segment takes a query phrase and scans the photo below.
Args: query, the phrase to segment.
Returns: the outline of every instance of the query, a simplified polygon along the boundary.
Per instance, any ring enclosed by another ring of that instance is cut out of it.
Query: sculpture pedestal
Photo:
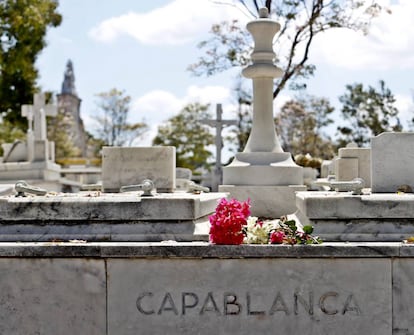
[[[252,128],[243,153],[238,153],[231,164],[223,169],[223,185],[219,186],[220,192],[229,192],[230,196],[241,201],[251,199],[251,211],[254,216],[270,218],[275,218],[296,212],[295,197],[295,191],[307,190],[303,183],[303,175],[302,168],[296,165],[293,161],[290,153],[284,152],[279,142],[275,128],[273,117],[273,78],[281,77],[282,71],[272,63],[275,56],[272,43],[275,33],[280,29],[280,25],[270,19],[266,8],[261,8],[260,13],[260,19],[248,23],[247,28],[252,35],[255,42],[254,50],[251,56],[253,63],[243,70],[242,75],[253,80],[253,113]]]
[[[276,153],[272,152],[252,152],[248,153],[238,153],[232,163],[223,169],[223,184],[219,188],[219,192],[228,192],[231,198],[235,198],[242,202],[251,198],[252,206],[252,215],[260,217],[276,218],[287,214],[291,214],[296,211],[295,198],[295,191],[306,191],[306,186],[302,185],[303,179],[302,167],[296,165],[292,159],[290,153],[280,152]]]

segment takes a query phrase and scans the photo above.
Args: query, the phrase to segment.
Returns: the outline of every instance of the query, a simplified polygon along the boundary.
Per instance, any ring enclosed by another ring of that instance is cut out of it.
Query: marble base
[[[209,227],[208,216],[213,213],[220,199],[228,195],[221,193],[213,193],[191,194],[183,192],[160,194],[153,197],[140,197],[140,192],[133,192],[118,194],[102,194],[98,192],[83,192],[79,194],[63,194],[32,197],[0,197],[0,241],[51,241],[55,240],[64,241],[70,240],[103,241],[153,241],[172,240],[181,241],[208,240]]]
[[[106,334],[106,270],[104,262],[100,260],[82,259],[52,259],[48,258],[38,259],[23,258],[17,259],[1,258],[0,263],[0,270],[2,274],[0,278],[0,303],[2,307],[0,311],[0,334],[40,334],[44,335],[61,334],[86,334],[97,335]]]
[[[326,241],[401,241],[414,235],[414,194],[377,194],[353,195],[349,192],[298,192],[296,198],[298,210],[297,216],[303,225],[308,224],[314,226],[314,233]]]
[[[45,161],[43,162],[20,162],[0,163],[0,181],[6,181],[10,180],[14,181],[23,180],[59,180],[60,176],[60,165],[54,163],[50,161]]]
[[[371,334],[380,335],[405,335],[414,333],[413,308],[414,290],[414,245],[399,243],[325,243],[321,245],[297,246],[263,245],[218,246],[203,242],[185,243],[69,243],[51,242],[45,243],[0,243],[0,303],[0,333],[5,334],[37,334],[47,335],[80,333],[96,335],[163,334],[271,334],[276,333],[317,335],[324,334],[347,335]]]
[[[283,215],[291,214],[297,211],[295,200],[295,192],[306,190],[306,186],[302,185],[278,186],[249,186],[227,185],[219,185],[219,191],[229,193],[229,197],[237,199],[240,201],[251,200],[251,215],[260,217],[271,218],[278,218]]]
[[[303,184],[303,176],[302,167],[296,165],[293,161],[290,153],[282,152],[278,153],[270,152],[246,152],[241,153],[237,153],[231,164],[223,168],[223,184],[227,185],[256,186],[278,186],[299,185]]]

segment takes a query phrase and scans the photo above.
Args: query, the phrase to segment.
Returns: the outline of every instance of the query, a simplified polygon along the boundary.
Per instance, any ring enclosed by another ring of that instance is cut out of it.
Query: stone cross
[[[57,116],[57,106],[50,104],[45,105],[45,97],[44,93],[36,93],[34,96],[34,105],[22,105],[21,112],[22,110],[22,116],[26,117],[28,120],[29,133],[34,132],[34,140],[47,140],[47,129],[46,116]]]
[[[238,124],[237,120],[222,120],[222,113],[223,113],[221,104],[217,104],[216,109],[216,120],[201,120],[201,123],[217,128],[216,129],[215,143],[216,147],[216,162],[213,181],[212,186],[213,191],[217,191],[218,185],[220,185],[222,181],[222,169],[221,154],[223,146],[222,137],[222,131],[225,126],[236,125]]]

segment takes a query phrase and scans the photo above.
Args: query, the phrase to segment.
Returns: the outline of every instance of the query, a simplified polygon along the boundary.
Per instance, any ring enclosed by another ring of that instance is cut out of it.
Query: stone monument
[[[83,192],[78,194],[49,194],[23,197],[0,196],[0,308],[0,334],[70,334],[111,335],[154,334],[185,335],[236,334],[241,335],[262,334],[409,335],[414,333],[414,245],[397,239],[402,237],[401,231],[413,235],[414,195],[393,189],[403,181],[412,188],[413,136],[390,134],[373,140],[373,186],[388,193],[354,195],[350,192],[302,192],[298,196],[300,207],[316,227],[339,227],[336,234],[343,239],[358,237],[358,229],[374,242],[325,242],[319,245],[215,245],[198,239],[207,239],[205,223],[223,194],[175,192],[163,193],[147,192],[149,173],[168,174],[171,186],[174,178],[173,158],[139,175],[149,163],[121,150],[109,153],[107,173],[122,173],[114,185],[108,176],[109,185],[114,188],[127,182],[141,182],[142,191],[137,191],[140,185],[124,185],[124,193]],[[252,139],[245,157],[245,166],[264,166],[264,172],[269,173],[264,153],[270,153],[270,162],[285,153],[267,147],[256,149]],[[30,186],[24,183],[18,183],[15,188],[23,194]],[[109,162],[117,158],[123,170],[119,171]],[[383,236],[392,233],[396,242],[384,242]],[[261,179],[249,171],[247,175],[257,182]],[[147,153],[153,165],[160,163]],[[396,159],[395,152],[399,152],[403,159]],[[188,180],[188,173],[179,176]],[[280,168],[282,177],[288,173]],[[289,160],[286,168],[293,168]],[[257,159],[251,163],[253,153]]]
[[[398,192],[400,187],[407,185],[414,190],[414,133],[399,133],[387,132],[374,137],[371,141],[372,149],[372,192],[379,193],[393,193]]]
[[[269,18],[268,10],[264,7],[260,12],[260,18],[247,24],[247,28],[253,37],[255,45],[252,57],[253,64],[243,70],[243,76],[253,79],[253,120],[252,129],[244,151],[237,154],[231,164],[223,169],[223,184],[218,188],[222,192],[229,192],[231,197],[241,200],[251,199],[253,216],[275,217],[296,212],[295,197],[295,191],[304,190],[302,168],[296,165],[293,161],[290,153],[284,152],[279,142],[276,132],[273,117],[273,79],[281,76],[281,70],[274,65],[273,60],[275,56],[272,43],[273,37],[280,28],[279,24]]]
[[[335,161],[335,176],[336,180],[341,181],[350,181],[356,178],[362,178],[365,182],[365,187],[371,187],[371,148],[360,148],[354,143],[350,143],[344,148],[340,148],[338,151],[338,157]]]
[[[33,105],[22,105],[22,115],[28,119],[28,129],[26,142],[16,141],[11,144],[3,144],[4,156],[0,164],[0,182],[3,183],[24,179],[33,183],[47,187],[54,190],[60,190],[60,186],[59,182],[60,176],[60,166],[55,163],[54,147],[54,143],[47,139],[47,129],[46,116],[56,116],[57,110],[56,106],[45,103],[45,97],[43,93],[38,93],[34,95],[34,101]]]
[[[47,140],[47,127],[46,116],[57,116],[57,107],[54,105],[45,103],[45,95],[42,93],[38,93],[34,95],[34,105],[22,105],[22,115],[28,119],[28,130],[27,137],[28,155],[27,159],[29,162],[42,161],[54,161],[54,143]]]
[[[223,113],[221,104],[217,104],[216,111],[216,120],[201,120],[201,123],[206,124],[216,129],[215,143],[216,149],[216,161],[214,171],[213,171],[211,187],[212,191],[217,192],[220,184],[222,184],[222,168],[221,155],[223,147],[222,131],[225,126],[237,125],[237,120],[222,120],[222,113]]]
[[[414,163],[414,133],[383,133],[371,139],[372,146],[371,151],[371,162],[369,167],[365,166],[362,171],[370,169],[372,173],[371,189],[363,189],[361,193],[349,192],[298,192],[297,197],[298,214],[304,224],[312,224],[315,228],[315,234],[320,235],[324,240],[337,241],[400,241],[414,235],[414,195],[411,191],[414,187],[414,175],[412,167]],[[358,154],[362,154],[362,162],[366,162],[366,151],[361,152],[359,148],[347,148],[356,159]],[[347,184],[347,190],[353,183],[358,184],[356,179],[355,182],[350,181],[334,182],[335,185]],[[353,174],[358,172],[356,163]]]

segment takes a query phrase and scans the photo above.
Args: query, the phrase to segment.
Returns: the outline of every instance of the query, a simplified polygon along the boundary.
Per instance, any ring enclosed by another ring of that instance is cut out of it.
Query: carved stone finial
[[[259,17],[262,18],[268,18],[269,16],[269,12],[267,8],[268,7],[262,7],[264,8],[260,8],[259,11]]]

